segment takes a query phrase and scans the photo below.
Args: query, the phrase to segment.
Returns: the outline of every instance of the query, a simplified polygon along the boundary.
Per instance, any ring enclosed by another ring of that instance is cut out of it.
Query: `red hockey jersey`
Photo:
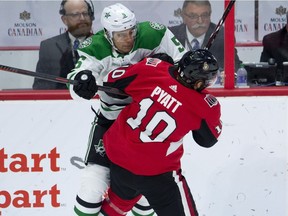
[[[220,119],[220,105],[216,98],[204,91],[200,93],[184,86],[177,81],[169,71],[170,64],[155,58],[146,58],[139,63],[131,66],[117,69],[109,73],[105,79],[104,85],[108,85],[122,90],[132,97],[132,103],[125,107],[121,112],[117,119],[105,134],[103,138],[106,154],[112,162],[138,175],[155,175],[180,169],[180,160],[183,154],[183,137],[190,131],[192,131],[194,139],[198,144],[205,147],[209,147],[215,144],[221,132],[222,127]]]

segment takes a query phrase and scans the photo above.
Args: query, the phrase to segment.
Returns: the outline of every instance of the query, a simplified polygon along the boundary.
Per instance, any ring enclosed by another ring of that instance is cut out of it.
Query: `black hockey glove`
[[[89,100],[89,99],[93,98],[97,91],[98,91],[98,87],[96,83],[95,77],[93,76],[91,71],[87,70],[82,70],[84,71],[80,71],[75,77],[75,78],[73,79],[78,81],[78,84],[73,86],[73,89],[77,95],[81,97]]]
[[[150,57],[155,58],[157,58],[163,61],[167,62],[171,64],[174,64],[174,59],[173,61],[172,57],[165,53],[157,53],[155,54],[154,54]]]

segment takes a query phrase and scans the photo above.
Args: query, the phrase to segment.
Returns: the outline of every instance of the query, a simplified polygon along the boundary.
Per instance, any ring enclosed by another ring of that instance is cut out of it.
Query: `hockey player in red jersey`
[[[104,29],[99,31],[80,45],[78,52],[80,57],[76,66],[66,78],[78,81],[78,85],[69,85],[71,95],[74,99],[83,98],[88,100],[93,98],[96,92],[94,88],[98,84],[102,85],[103,79],[110,71],[122,66],[136,63],[146,57],[156,53],[166,53],[172,57],[175,61],[179,61],[186,51],[179,41],[174,36],[167,27],[158,23],[146,21],[144,22],[138,22],[134,13],[124,5],[117,3],[104,8],[101,14],[101,23]],[[82,172],[79,191],[77,193],[74,211],[78,216],[97,216],[99,212],[105,194],[110,184],[109,168],[110,164],[105,152],[102,141],[103,135],[117,117],[121,110],[130,102],[130,98],[121,99],[110,97],[104,92],[98,93],[100,104],[99,108],[92,123],[88,141],[86,154],[84,160],[86,166]],[[131,211],[134,216],[150,216],[154,215],[153,209],[149,208],[148,202],[143,196]],[[87,71],[93,74],[85,83],[80,79]]]
[[[207,92],[205,88],[212,84],[218,74],[218,62],[208,50],[188,51],[176,66],[156,58],[147,58],[132,66],[119,68],[109,73],[104,81],[104,85],[120,89],[127,94],[132,97],[132,102],[122,110],[117,119],[104,136],[104,145],[107,154],[112,163],[110,168],[111,184],[108,194],[108,198],[103,203],[100,215],[118,216],[126,214],[140,198],[143,194],[158,216],[194,216],[198,215],[193,198],[184,176],[181,173],[181,167],[180,160],[183,154],[183,137],[191,130],[194,139],[200,146],[211,147],[216,143],[222,128],[220,117],[220,105],[216,98]]]

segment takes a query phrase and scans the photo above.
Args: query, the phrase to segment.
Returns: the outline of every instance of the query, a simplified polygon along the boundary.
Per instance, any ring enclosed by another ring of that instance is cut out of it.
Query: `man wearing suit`
[[[183,20],[183,23],[177,26],[169,27],[172,32],[180,42],[187,49],[192,50],[205,47],[208,41],[210,36],[215,29],[216,24],[212,23],[210,18],[212,10],[209,0],[185,0],[183,4],[182,9],[181,15]],[[212,45],[209,50],[216,58],[219,64],[220,70],[224,70],[224,31],[222,27],[218,33]],[[235,48],[235,65],[236,71],[239,66],[241,62],[237,54],[237,50]]]
[[[62,0],[61,4],[60,9],[61,18],[63,22],[67,27],[67,32],[62,34],[45,40],[41,42],[40,46],[39,55],[39,59],[36,68],[36,72],[49,74],[66,78],[68,73],[73,69],[78,58],[78,53],[76,52],[77,46],[89,36],[91,35],[92,22],[94,18],[94,12],[92,2],[90,4],[84,0]],[[33,85],[33,89],[67,89],[66,85],[52,82],[35,78]]]
[[[262,41],[263,47],[262,54],[261,52],[260,62],[268,62],[270,58],[273,58],[277,64],[281,64],[288,61],[288,11],[286,15],[287,21],[287,22],[285,26],[281,29],[275,32],[273,32],[264,36]]]

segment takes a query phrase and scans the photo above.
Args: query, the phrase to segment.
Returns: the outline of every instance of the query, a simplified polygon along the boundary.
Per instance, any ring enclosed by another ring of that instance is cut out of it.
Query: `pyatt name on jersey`
[[[157,102],[158,102],[164,106],[165,108],[170,109],[171,109],[172,113],[176,113],[175,112],[182,104],[182,103],[166,92],[158,86],[152,91],[151,96],[152,98],[159,97],[157,98]]]

